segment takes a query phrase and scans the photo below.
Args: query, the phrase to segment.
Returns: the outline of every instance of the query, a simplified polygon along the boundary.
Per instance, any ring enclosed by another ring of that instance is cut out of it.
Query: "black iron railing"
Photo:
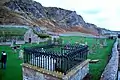
[[[75,66],[79,64],[83,61],[87,59],[88,47],[87,45],[61,45],[43,45],[45,46],[34,47],[28,48],[24,48],[24,63],[27,63],[32,65],[35,66],[46,69],[52,71],[58,71],[66,74],[67,72]]]

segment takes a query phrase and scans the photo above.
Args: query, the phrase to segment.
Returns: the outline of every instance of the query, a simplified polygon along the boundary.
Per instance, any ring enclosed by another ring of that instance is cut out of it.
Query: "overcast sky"
[[[99,27],[108,29],[113,30],[120,31],[120,1],[118,0],[36,0],[34,1],[40,2],[43,6],[50,7],[58,7],[74,11],[78,12],[76,13],[80,15],[81,15],[86,22],[92,23],[98,26]]]

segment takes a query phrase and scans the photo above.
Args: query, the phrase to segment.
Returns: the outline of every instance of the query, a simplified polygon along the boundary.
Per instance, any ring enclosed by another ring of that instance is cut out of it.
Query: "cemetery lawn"
[[[88,55],[88,59],[95,60],[95,59],[99,59],[99,62],[95,63],[90,63],[89,67],[90,71],[89,72],[91,79],[92,80],[99,80],[102,73],[105,67],[108,62],[109,58],[109,56],[111,53],[112,45],[113,47],[114,40],[107,39],[106,41],[108,46],[107,46],[103,48],[99,48],[101,47],[96,45],[95,50],[94,52]],[[61,37],[65,40],[64,43],[67,43],[69,40],[71,43],[80,42],[78,43],[82,42],[84,43],[87,42],[88,44],[90,49],[92,49],[93,44],[94,44],[98,43],[96,41],[96,39],[91,38],[77,37]]]
[[[112,46],[114,41],[110,40],[107,40],[108,47],[102,48],[104,49],[99,49],[99,48],[95,50],[97,51],[93,54],[89,54],[88,57],[88,59],[93,59],[91,60],[98,59],[99,59],[99,62],[97,63],[92,63],[88,66],[90,66],[90,73],[92,80],[99,80],[99,78],[100,78],[103,71],[105,67],[109,60],[111,52]]]
[[[14,53],[14,51],[8,46],[0,46],[0,55],[1,57],[1,52],[2,50],[6,51],[7,55],[7,68],[5,69],[0,69],[0,80],[22,80],[22,67],[20,65],[22,62],[23,61],[18,59],[18,54]]]
[[[0,69],[0,80],[22,80],[22,66],[20,65],[22,62],[23,61],[18,59],[18,55],[17,53],[15,54],[13,50],[8,46],[0,46],[0,53],[1,55],[1,51],[4,50],[5,50],[8,56],[7,63],[7,67],[4,71],[4,69]],[[110,57],[107,55],[111,54],[111,49],[114,41],[112,40],[107,39],[107,42],[108,46],[103,48],[100,48],[100,46],[96,46],[95,51],[96,49],[96,51],[88,55],[88,59],[97,59],[101,60],[97,63],[94,63],[90,64],[90,74],[92,79],[90,80],[99,80],[100,77],[108,61],[108,57]],[[80,42],[78,43],[82,42],[85,43],[83,42],[87,42],[91,50],[92,45],[95,44],[96,44],[96,39],[91,38],[77,37],[72,36],[70,37],[62,37],[60,38],[64,39],[64,44],[68,43],[69,40],[71,43]],[[31,44],[26,44],[21,46],[23,47],[21,48],[31,46]],[[37,46],[37,44],[33,44],[32,46]]]
[[[8,46],[0,46],[0,58],[1,56],[1,51],[4,51],[2,50],[6,51],[7,55],[7,68],[5,69],[1,69],[1,65],[0,68],[0,80],[22,80],[22,66],[19,64],[22,64],[23,61],[19,59],[18,58],[18,53],[15,53],[14,50],[13,50]],[[31,46],[31,44],[26,44],[22,46],[22,48],[25,47]],[[33,46],[37,46],[37,44],[33,44]]]

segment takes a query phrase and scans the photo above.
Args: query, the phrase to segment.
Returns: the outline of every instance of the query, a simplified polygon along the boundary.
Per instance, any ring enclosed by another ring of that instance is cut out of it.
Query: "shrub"
[[[50,38],[50,35],[41,33],[37,33],[38,37],[43,38]]]

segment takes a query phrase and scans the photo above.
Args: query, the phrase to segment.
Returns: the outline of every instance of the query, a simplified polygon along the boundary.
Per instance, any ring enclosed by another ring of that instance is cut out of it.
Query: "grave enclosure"
[[[78,45],[72,44],[67,45],[59,44],[50,44],[50,42],[49,40],[48,42],[49,44],[48,44],[41,46],[26,48],[24,48],[24,56],[23,73],[23,80],[51,80],[49,79],[54,80],[78,80],[78,79],[80,80],[84,78],[87,74],[89,71],[89,60],[87,60],[88,46],[86,45],[82,45],[76,44]]]

